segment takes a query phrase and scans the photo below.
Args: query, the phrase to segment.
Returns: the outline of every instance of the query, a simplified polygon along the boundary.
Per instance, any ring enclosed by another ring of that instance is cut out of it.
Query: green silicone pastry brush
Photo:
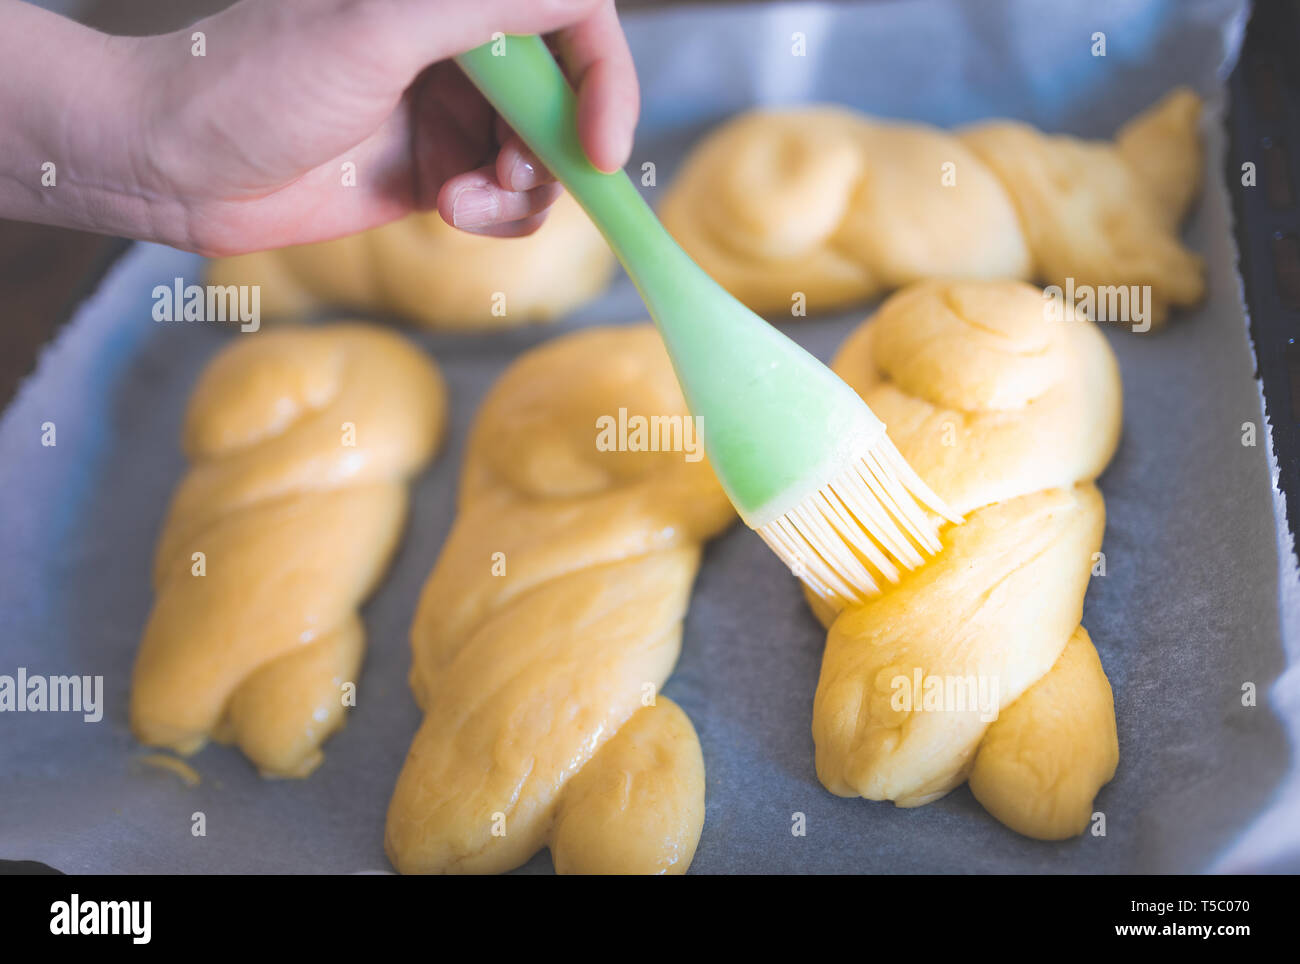
[[[537,36],[507,36],[457,57],[458,64],[521,138],[579,202],[608,241],[636,285],[663,337],[690,410],[702,418],[705,451],[724,489],[742,517],[813,591],[832,604],[860,601],[879,592],[882,580],[893,581],[940,549],[936,516],[959,522],[909,466],[886,435],[885,427],[854,391],[814,357],[740,303],[700,269],[666,232],[625,173],[603,174],[588,161],[576,134],[576,97],[543,41]]]

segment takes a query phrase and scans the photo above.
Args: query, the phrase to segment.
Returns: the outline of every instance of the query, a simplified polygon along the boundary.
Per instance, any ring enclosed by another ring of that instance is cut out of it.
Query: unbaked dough
[[[1203,262],[1179,243],[1178,226],[1197,192],[1203,159],[1197,131],[1201,101],[1189,90],[1177,89],[1121,129],[1114,143],[1046,135],[1024,124],[992,120],[950,133],[921,124],[879,121],[837,106],[750,111],[724,124],[693,151],[661,205],[662,220],[688,253],[711,275],[755,311],[786,313],[801,294],[810,313],[863,301],[885,291],[928,278],[1035,279],[1045,284],[1083,286],[1150,285],[1152,323],[1160,325],[1171,308],[1194,304],[1204,295]]]
[[[236,743],[266,776],[305,777],[322,761],[321,742],[344,722],[345,685],[357,682],[365,636],[356,610],[381,576],[403,529],[408,481],[432,456],[443,434],[446,403],[442,377],[424,354],[397,335],[361,324],[241,334],[209,364],[196,386],[185,417],[183,447],[192,464],[172,500],[155,555],[154,582],[156,597],[134,667],[130,708],[131,727],[141,742],[190,755],[211,738]]]
[[[1121,416],[1121,389],[1116,362],[1104,337],[1089,320],[1047,321],[1040,291],[1017,282],[924,282],[896,294],[846,342],[832,366],[867,400],[911,465],[966,522],[943,530],[943,552],[868,603],[835,614],[818,601],[813,606],[830,629],[815,699],[813,725],[818,776],[831,792],[912,806],[930,803],[970,778],[971,790],[996,818],[1027,836],[1054,840],[1082,833],[1092,814],[1092,798],[1116,771],[1118,748],[1111,690],[1092,643],[1080,624],[1084,595],[1100,549],[1105,517],[1102,497],[1093,483],[1117,448]]]
[[[419,213],[370,231],[332,241],[218,259],[209,267],[208,283],[216,285],[260,285],[260,310],[268,318],[297,316],[327,306],[396,315],[420,326],[437,329],[501,328],[548,320],[577,307],[600,292],[609,281],[614,264],[612,252],[580,207],[565,193],[555,203],[541,227],[531,235],[515,238],[495,238],[470,234],[448,226],[437,212]]]
[[[390,803],[385,842],[391,861],[402,873],[499,872],[521,865],[545,845],[560,873],[683,873],[691,861],[704,819],[704,768],[696,733],[682,710],[658,692],[678,659],[683,621],[703,542],[728,526],[735,514],[707,463],[674,451],[600,451],[597,421],[625,409],[631,415],[686,416],[685,405],[662,343],[651,326],[590,329],[556,339],[521,356],[493,387],[476,418],[464,466],[457,519],[423,592],[412,628],[412,689],[424,713]]]

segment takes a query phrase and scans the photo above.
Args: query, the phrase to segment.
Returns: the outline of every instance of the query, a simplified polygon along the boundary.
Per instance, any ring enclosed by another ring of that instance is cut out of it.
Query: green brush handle
[[[756,528],[784,514],[827,482],[849,453],[862,453],[884,433],[884,427],[846,384],[810,354],[741,304],[700,269],[667,233],[624,172],[601,173],[587,158],[577,135],[575,94],[540,37],[510,35],[456,57],[457,63],[520,137],[578,201],[607,240],[638,289],[664,339],[691,412],[702,417],[705,449],[716,474],[747,523]]]

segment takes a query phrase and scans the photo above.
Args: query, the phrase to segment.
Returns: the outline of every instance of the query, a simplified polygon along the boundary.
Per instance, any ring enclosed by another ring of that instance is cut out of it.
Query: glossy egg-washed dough
[[[661,205],[662,220],[688,253],[710,274],[755,311],[789,312],[796,292],[803,293],[811,312],[866,300],[882,292],[927,278],[1026,279],[1063,286],[1070,276],[1076,286],[1151,285],[1153,325],[1163,323],[1170,307],[1195,304],[1204,294],[1203,262],[1179,243],[1178,227],[1198,188],[1203,157],[1197,131],[1201,100],[1187,89],[1177,89],[1120,129],[1114,143],[1048,135],[1013,121],[988,121],[950,132],[920,124],[881,122],[843,108],[827,106],[748,112],[724,124],[692,152]]]
[[[379,580],[400,537],[407,507],[407,482],[433,455],[443,433],[446,405],[442,376],[423,353],[391,332],[355,324],[240,335],[205,368],[184,415],[183,446],[191,465],[174,495],[156,551],[153,579],[156,598],[135,663],[130,706],[131,726],[141,742],[189,755],[211,738],[236,744],[266,776],[301,777],[322,762],[321,742],[344,721],[343,684],[357,681],[365,637],[356,609]]]
[[[678,659],[683,621],[703,542],[727,527],[735,515],[706,461],[687,462],[681,452],[598,451],[597,420],[602,416],[687,414],[661,339],[650,326],[589,329],[557,339],[521,356],[493,387],[476,418],[464,466],[456,521],[421,598],[412,629],[412,689],[425,714],[398,780],[388,812],[385,848],[401,873],[503,872],[519,865],[547,846],[559,873],[683,873],[692,859],[704,816],[704,769],[696,733],[682,710],[658,692]]]
[[[329,306],[399,316],[419,326],[436,329],[502,328],[551,319],[582,304],[605,288],[615,261],[603,238],[571,196],[564,194],[556,201],[541,227],[531,235],[515,238],[496,238],[471,234],[448,226],[436,211],[411,215],[383,227],[331,241],[223,258],[211,263],[207,281],[216,285],[260,285],[260,311],[267,317],[289,317]]]
[[[835,614],[815,605],[829,632],[814,704],[813,728],[818,776],[833,793],[916,806],[933,801],[967,780],[977,799],[1004,824],[1031,837],[1059,840],[1085,830],[1096,793],[1113,775],[1119,758],[1111,688],[1081,619],[1084,596],[1104,528],[1104,503],[1093,482],[1113,455],[1121,427],[1121,388],[1116,362],[1097,326],[1085,320],[1047,321],[1040,291],[1018,282],[924,282],[897,293],[846,342],[832,365],[888,426],[891,437],[910,464],[965,521],[942,531],[943,551],[869,603]],[[897,677],[914,678],[919,667],[924,679],[952,677],[997,680],[997,721],[982,721],[980,709],[892,705]]]

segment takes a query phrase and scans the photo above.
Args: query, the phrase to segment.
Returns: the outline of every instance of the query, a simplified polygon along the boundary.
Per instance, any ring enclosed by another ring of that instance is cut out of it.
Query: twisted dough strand
[[[266,775],[307,776],[320,762],[322,741],[343,722],[342,682],[356,680],[365,637],[356,609],[379,579],[399,538],[407,504],[406,482],[432,455],[444,430],[445,392],[438,370],[416,349],[391,333],[357,324],[297,329],[239,337],[207,367],[193,393],[184,424],[184,448],[192,463],[173,498],[155,556],[155,603],[136,659],[131,696],[131,725],[140,741],[191,754],[211,737],[236,743]],[[202,551],[205,574],[195,576],[192,556]]]
[[[832,792],[915,806],[930,802],[970,778],[973,792],[998,819],[1027,836],[1053,839],[1079,834],[1087,825],[1096,791],[1114,774],[1118,753],[1110,686],[1080,621],[1084,596],[1104,526],[1104,505],[1092,480],[1104,469],[1118,442],[1121,396],[1116,361],[1096,326],[1086,321],[1048,321],[1039,291],[1018,283],[928,282],[900,291],[850,338],[833,364],[889,426],[891,436],[910,463],[966,521],[944,532],[944,552],[875,599],[837,614],[818,608],[829,633],[815,701],[813,729],[819,777]],[[913,686],[910,701],[900,699],[900,679],[910,683],[919,675],[924,681],[976,681],[992,706],[959,696],[929,707]]]
[[[469,234],[446,225],[437,212],[415,214],[379,228],[336,240],[220,259],[210,264],[208,283],[219,285],[261,285],[261,311],[270,318],[300,315],[322,306],[340,306],[373,313],[390,313],[432,329],[500,328],[550,319],[576,307],[597,294],[609,280],[614,262],[606,243],[572,198],[562,194],[537,233],[520,238],[497,238]],[[504,314],[493,314],[497,295],[504,296]]]
[[[884,291],[929,278],[1030,279],[1061,285],[1073,277],[1076,286],[1151,285],[1153,325],[1163,323],[1170,307],[1195,304],[1204,294],[1203,262],[1180,245],[1176,231],[1199,186],[1201,159],[1197,130],[1201,101],[1192,92],[1179,88],[1122,128],[1115,143],[1047,136],[1024,124],[995,121],[950,133],[919,124],[883,123],[837,107],[753,111],[735,118],[711,134],[688,159],[661,206],[662,220],[692,257],[742,301],[759,312],[789,311],[794,292],[804,292],[813,311],[867,300]]]
[[[522,356],[496,383],[477,416],[464,467],[458,518],[424,590],[412,629],[412,689],[425,713],[390,802],[385,843],[392,862],[403,873],[505,871],[549,845],[558,872],[682,873],[690,863],[703,820],[703,763],[694,729],[682,711],[662,695],[646,705],[672,671],[702,543],[728,525],[734,514],[706,461],[687,461],[681,451],[597,451],[597,419],[608,414],[687,416],[663,343],[651,327],[585,330],[553,341]]]

